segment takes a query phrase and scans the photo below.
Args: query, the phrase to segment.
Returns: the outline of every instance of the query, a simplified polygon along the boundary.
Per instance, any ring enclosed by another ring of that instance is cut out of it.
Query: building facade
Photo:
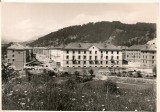
[[[7,53],[7,63],[10,63],[13,67],[14,65],[15,69],[23,69],[26,62],[30,62],[28,61],[32,60],[32,55],[31,57],[32,51],[29,47],[25,47],[19,44],[15,44],[11,45],[9,48],[8,46]]]
[[[60,67],[63,67],[63,47],[61,46],[59,47],[50,47],[50,54],[51,60],[52,60],[57,63],[55,64]]]
[[[63,67],[121,67],[122,65],[122,50],[118,47],[111,45],[110,45],[103,43],[71,43],[64,47],[63,52]]]
[[[141,60],[141,49],[146,45],[134,45],[125,50],[125,60],[126,60],[130,62],[140,62]]]
[[[155,66],[156,66],[156,56],[157,58],[156,53],[156,46],[154,45],[146,45],[146,47],[141,50],[141,66],[143,67],[147,67],[151,68]]]

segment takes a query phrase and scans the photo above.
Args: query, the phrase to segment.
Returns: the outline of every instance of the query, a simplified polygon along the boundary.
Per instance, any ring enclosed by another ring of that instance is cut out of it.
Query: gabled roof
[[[156,51],[157,49],[156,45],[154,44],[150,45],[147,45],[143,48],[140,50],[145,51]]]
[[[67,49],[70,50],[75,50],[73,49],[78,50],[87,50],[92,46],[94,46],[100,49],[101,50],[121,50],[121,47],[114,46],[113,44],[99,43],[71,43],[69,44],[65,47],[63,48],[67,50]]]
[[[143,49],[146,45],[134,45],[130,47],[129,46],[128,50],[139,50]]]
[[[20,50],[30,49],[32,48],[28,46],[24,46],[20,44],[16,43],[14,44],[7,48],[7,49]]]
[[[61,44],[60,46],[51,46],[48,48],[53,49],[63,49],[64,47],[65,46]]]

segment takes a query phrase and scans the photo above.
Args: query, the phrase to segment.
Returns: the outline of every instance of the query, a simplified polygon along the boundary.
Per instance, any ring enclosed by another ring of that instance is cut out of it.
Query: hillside
[[[99,42],[109,41],[115,45],[132,46],[130,45],[139,44],[144,44],[156,37],[156,24],[152,23],[143,23],[129,24],[125,24],[118,21],[109,22],[107,21],[101,21],[103,22],[90,23],[82,25],[70,26],[48,34],[42,37],[41,37],[33,42],[32,42],[28,45],[35,46],[57,46],[63,43],[66,44],[70,43],[71,42],[92,42],[90,43]]]

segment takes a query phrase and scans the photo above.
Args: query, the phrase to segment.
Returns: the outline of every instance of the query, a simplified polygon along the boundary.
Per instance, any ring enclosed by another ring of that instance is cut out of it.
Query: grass
[[[153,87],[149,86],[151,85],[147,83],[145,84],[149,87],[143,88],[144,87],[138,88],[135,84],[134,86],[130,85],[122,85],[117,83],[117,88],[115,92],[107,94],[106,81],[90,81],[83,83],[77,83],[74,79],[74,77],[70,78],[71,77],[60,77],[54,78],[50,76],[44,74],[42,75],[36,75],[32,76],[30,84],[27,79],[27,77],[17,78],[3,85],[2,98],[2,109],[5,110],[50,110],[77,111],[100,111],[104,110],[109,111],[133,111],[137,110],[138,111],[142,110],[147,111],[156,111],[156,94]]]

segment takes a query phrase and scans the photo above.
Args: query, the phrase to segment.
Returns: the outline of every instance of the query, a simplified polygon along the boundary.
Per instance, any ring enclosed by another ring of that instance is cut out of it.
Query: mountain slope
[[[88,23],[88,24],[72,26],[64,28],[46,35],[40,38],[29,44],[29,45],[34,46],[57,46],[63,43],[63,44],[67,44],[71,42],[91,42],[91,43],[108,41],[108,38],[113,44],[117,45],[121,45],[130,46],[136,44],[144,44],[156,37],[156,24],[152,23],[143,23],[129,24],[125,24],[118,21],[111,22],[105,21],[102,22],[90,23]]]

